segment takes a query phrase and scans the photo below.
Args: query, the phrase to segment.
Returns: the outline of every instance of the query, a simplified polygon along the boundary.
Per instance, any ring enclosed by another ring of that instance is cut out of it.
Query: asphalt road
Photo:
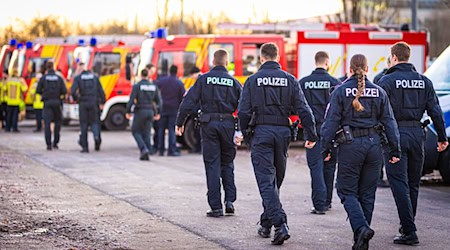
[[[139,153],[130,131],[116,132],[102,132],[103,144],[100,152],[94,152],[92,134],[89,135],[91,154],[81,154],[77,144],[78,130],[76,126],[64,127],[61,135],[60,150],[46,151],[43,133],[31,133],[33,127],[21,127],[22,133],[8,133],[0,132],[0,145],[19,152],[43,164],[50,169],[61,173],[83,185],[88,186],[105,194],[116,200],[124,202],[152,216],[162,217],[170,223],[192,234],[228,249],[258,249],[277,248],[270,245],[270,239],[262,239],[256,234],[257,224],[262,207],[250,159],[250,153],[246,150],[239,150],[235,162],[235,173],[238,198],[235,203],[236,215],[217,218],[207,218],[204,212],[209,209],[206,197],[206,185],[203,162],[200,155],[185,152],[179,157],[169,157],[153,156],[150,162],[138,161]],[[282,247],[286,249],[351,249],[353,236],[343,208],[335,193],[331,210],[325,215],[315,215],[308,213],[311,206],[310,195],[310,180],[304,149],[298,147],[289,149],[289,155],[286,178],[281,190],[281,199],[288,216],[291,237]],[[417,221],[420,245],[413,249],[449,249],[450,241],[450,187],[436,186],[422,186],[420,192]],[[397,233],[399,222],[393,198],[390,189],[378,189],[372,226],[376,234],[370,243],[371,249],[405,249],[410,247],[394,245],[391,238]]]

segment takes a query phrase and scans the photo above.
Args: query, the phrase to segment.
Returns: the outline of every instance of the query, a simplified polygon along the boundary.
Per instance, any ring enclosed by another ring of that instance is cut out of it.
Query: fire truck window
[[[165,76],[169,75],[169,69],[171,65],[176,65],[178,68],[178,76],[188,76],[190,71],[195,65],[196,60],[196,56],[195,52],[176,51],[174,52],[160,52],[158,62],[157,69],[158,69],[157,73],[158,77]]]
[[[246,76],[256,73],[256,72],[260,66],[260,60],[259,49],[261,45],[262,44],[243,44],[242,54],[243,58],[242,57],[243,65],[243,75]]]
[[[212,44],[210,45],[209,46],[208,56],[209,55],[208,63],[210,70],[213,66],[212,61],[213,63],[214,53],[215,51],[221,48],[226,50],[229,54],[229,61],[228,68],[229,74],[234,75],[235,73],[235,66],[234,49],[234,45],[232,44]]]
[[[99,76],[109,75],[114,74],[119,74],[120,72],[120,60],[121,58],[120,53],[100,53],[102,52],[95,54],[93,65],[93,71]]]
[[[30,58],[29,64],[28,67],[28,76],[32,78],[37,76],[36,75],[39,73],[43,74],[45,69],[45,65],[48,60],[52,58]]]
[[[4,59],[3,72],[8,72],[8,69],[12,54],[12,52],[6,52],[6,54],[4,58]]]
[[[140,54],[138,53],[130,53],[127,55],[130,59],[131,57],[132,66],[133,64],[132,69],[133,70],[132,73],[134,75],[138,75],[138,70],[140,59]]]

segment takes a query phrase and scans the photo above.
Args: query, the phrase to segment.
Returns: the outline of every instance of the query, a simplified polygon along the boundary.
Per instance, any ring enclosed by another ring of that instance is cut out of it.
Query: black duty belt
[[[281,116],[263,115],[258,115],[257,117],[256,124],[259,125],[269,125],[286,126],[290,126],[290,121],[288,117]]]
[[[423,125],[422,124],[420,121],[416,121],[410,120],[412,121],[397,121],[398,127],[413,127],[422,128]]]
[[[226,113],[203,113],[202,116],[209,116],[210,118],[211,119],[223,121],[224,120],[234,120],[234,116],[232,114]]]
[[[140,109],[145,108],[149,109],[153,109],[153,105],[151,104],[137,104],[135,107],[135,108]]]
[[[371,135],[372,134],[378,134],[377,130],[374,128],[355,128],[353,129],[352,130],[352,134],[354,138],[358,137],[362,137]]]

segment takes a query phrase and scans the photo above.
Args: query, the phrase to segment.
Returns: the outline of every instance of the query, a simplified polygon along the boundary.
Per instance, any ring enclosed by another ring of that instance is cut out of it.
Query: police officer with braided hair
[[[315,55],[315,60],[316,68],[310,75],[303,78],[299,81],[305,97],[313,112],[315,119],[318,132],[324,120],[325,111],[329,101],[330,91],[340,84],[339,80],[331,76],[327,71],[330,65],[330,59],[328,53],[324,51],[318,51]],[[324,163],[319,142],[311,149],[306,149],[307,162],[310,169],[312,193],[312,198],[313,206],[310,213],[317,214],[324,214],[331,206],[333,188],[336,166],[336,157],[332,154],[333,158]]]
[[[369,81],[366,77],[368,69],[367,59],[364,55],[358,54],[352,57],[350,63],[350,72],[352,76],[332,93],[324,124],[321,129],[321,146],[326,161],[331,157],[328,153],[333,146],[335,137],[339,142],[338,155],[337,192],[346,211],[354,234],[354,242],[353,249],[368,249],[370,240],[374,235],[374,230],[370,228],[374,206],[378,178],[383,159],[380,135],[374,127],[380,123],[384,125],[386,134],[389,144],[389,161],[391,165],[399,161],[400,151],[399,133],[388,97],[384,90]],[[340,128],[342,130],[336,134]]]
[[[126,118],[131,120],[131,113],[133,105],[134,107],[134,113],[133,122],[131,128],[132,134],[137,144],[140,151],[140,160],[144,160],[148,161],[151,147],[150,140],[151,127],[154,120],[159,120],[162,103],[160,94],[157,85],[148,80],[155,71],[155,67],[151,64],[150,71],[146,68],[141,70],[141,80],[133,86],[126,108]]]
[[[45,138],[47,150],[52,150],[52,148],[58,149],[58,145],[60,138],[60,131],[62,119],[62,100],[64,100],[67,93],[67,90],[64,79],[55,73],[54,64],[51,60],[46,63],[46,74],[40,78],[36,91],[36,93],[41,95],[41,99],[44,103],[43,114]],[[53,120],[54,124],[54,137],[52,143],[51,136],[51,130],[50,125]]]
[[[89,126],[91,126],[95,144],[95,150],[99,152],[101,143],[100,113],[100,106],[106,101],[104,91],[98,77],[92,72],[87,70],[84,63],[80,63],[79,65],[82,69],[81,73],[75,77],[71,90],[71,94],[74,100],[79,102],[79,111],[80,129],[81,131],[79,143],[82,148],[81,153],[87,153],[89,152],[87,135]]]
[[[214,66],[210,71],[198,77],[193,87],[188,91],[179,108],[176,124],[176,129],[177,135],[181,135],[184,131],[183,125],[188,115],[197,112],[199,103],[202,113],[199,119],[200,123],[204,164],[206,172],[208,202],[211,208],[206,214],[209,217],[219,217],[224,215],[221,199],[221,179],[223,184],[225,193],[225,212],[230,215],[234,214],[234,208],[233,203],[236,199],[236,188],[234,178],[234,159],[236,155],[236,147],[233,141],[235,130],[235,120],[232,113],[237,109],[242,87],[239,81],[229,74],[227,68],[229,61],[229,55],[227,51],[223,49],[218,49],[214,54],[213,62]]]
[[[424,149],[425,133],[420,121],[425,111],[431,117],[438,136],[437,150],[440,152],[444,151],[448,145],[443,115],[431,81],[426,77],[417,72],[412,64],[408,63],[410,55],[410,48],[408,44],[404,42],[398,42],[391,47],[391,56],[392,67],[388,69],[385,76],[380,79],[379,84],[388,94],[399,129],[400,133],[402,154],[400,163],[394,165],[386,161],[386,170],[388,178],[394,197],[396,203],[401,225],[400,231],[401,235],[394,238],[394,243],[399,244],[414,245],[420,243],[416,234],[415,216],[416,212],[419,186],[424,160]]]
[[[270,237],[271,227],[275,226],[275,233],[271,244],[280,245],[290,238],[287,225],[287,216],[281,205],[279,194],[286,170],[287,152],[291,136],[289,115],[300,115],[305,132],[306,143],[305,147],[310,148],[314,147],[317,136],[313,114],[295,77],[282,70],[279,62],[279,49],[275,43],[264,43],[260,49],[261,61],[262,65],[258,71],[247,79],[244,88],[239,105],[238,114],[240,126],[246,140],[250,136],[248,128],[254,126],[254,134],[250,141],[252,162],[261,197],[262,197],[264,210],[260,218],[260,227],[257,233],[264,238]]]

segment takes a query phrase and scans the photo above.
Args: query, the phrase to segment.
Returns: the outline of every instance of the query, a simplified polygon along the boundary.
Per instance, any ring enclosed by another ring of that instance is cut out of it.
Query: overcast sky
[[[134,20],[136,15],[138,15],[138,19],[142,24],[151,23],[156,20],[156,6],[162,9],[165,0],[21,0],[19,1],[2,1],[0,13],[0,26],[4,26],[10,24],[15,24],[14,20],[17,18],[27,21],[38,15],[44,16],[52,14],[64,17],[71,21],[78,21],[82,24],[91,23],[100,23],[111,19],[124,20]],[[229,0],[184,0],[185,14],[195,13],[200,15],[217,14],[223,12],[236,22],[247,22],[250,18],[254,19],[255,15],[260,21],[267,12],[271,20],[286,20],[295,19],[339,12],[342,9],[341,0]],[[181,8],[180,6],[181,0],[170,0],[169,10],[173,13],[179,13]]]

